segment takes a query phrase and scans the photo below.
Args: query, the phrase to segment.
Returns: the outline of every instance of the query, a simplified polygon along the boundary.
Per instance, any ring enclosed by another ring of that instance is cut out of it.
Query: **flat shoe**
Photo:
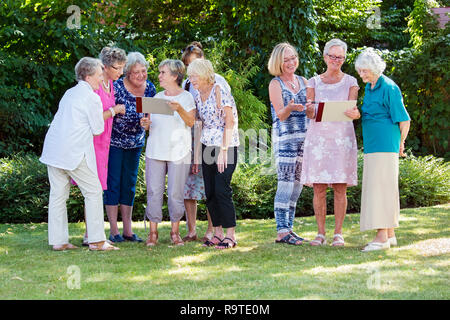
[[[390,247],[390,243],[391,242],[387,241],[383,243],[379,242],[371,242],[367,245],[361,250],[363,252],[367,252],[380,250],[389,249]]]
[[[89,246],[89,250],[92,251],[107,251],[120,250],[119,248],[114,246],[110,244],[106,241],[103,241],[95,243],[90,243]]]
[[[116,243],[120,242],[124,242],[125,240],[120,234],[114,235],[114,236],[110,234],[109,239],[111,242]]]
[[[154,232],[150,232],[146,241],[146,246],[155,246],[157,244],[158,238],[158,232],[156,231]]]
[[[225,237],[215,248],[220,250],[233,248],[237,246],[237,242],[232,239],[228,237]],[[223,241],[228,240],[232,242],[225,242]]]
[[[55,251],[59,251],[70,250],[77,249],[78,247],[73,245],[69,243],[67,244],[53,246],[52,250]]]
[[[334,234],[333,239],[332,246],[336,247],[339,246],[344,246],[345,244],[343,236],[340,234]]]
[[[171,230],[170,235],[170,236],[172,244],[179,246],[185,245],[182,239],[181,238],[180,234],[177,232],[172,232]]]
[[[123,237],[126,241],[137,242],[142,242],[144,241],[135,234],[134,233],[131,237],[123,235]]]
[[[326,244],[327,242],[325,236],[322,234],[318,234],[317,233],[316,238],[320,238],[319,239],[315,239],[310,242],[310,245],[315,246],[321,246]]]
[[[204,242],[202,246],[205,247],[210,247],[215,246],[222,242],[223,240],[216,236],[212,236],[214,237],[210,240],[209,239]],[[215,238],[219,240],[218,243],[215,243],[211,241],[211,240]]]
[[[185,242],[189,242],[198,240],[198,238],[196,234],[193,236],[186,235],[185,237],[184,237],[181,239]]]

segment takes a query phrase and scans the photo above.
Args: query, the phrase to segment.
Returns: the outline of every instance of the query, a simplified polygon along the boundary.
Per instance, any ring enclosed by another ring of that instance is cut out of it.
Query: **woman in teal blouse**
[[[400,207],[398,181],[399,154],[404,157],[404,144],[410,127],[410,117],[404,106],[400,89],[391,79],[382,74],[386,65],[379,55],[372,48],[368,48],[359,55],[355,63],[355,67],[363,82],[367,83],[362,108],[362,120],[364,155],[360,226],[361,231],[377,229],[377,233],[375,239],[363,248],[362,252],[385,249],[397,244],[394,228],[398,226]]]

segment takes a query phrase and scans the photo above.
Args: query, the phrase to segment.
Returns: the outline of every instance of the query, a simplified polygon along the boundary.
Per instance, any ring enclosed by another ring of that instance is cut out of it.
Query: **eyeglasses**
[[[335,60],[339,61],[343,61],[345,60],[345,56],[336,56],[327,54],[327,55],[331,60],[335,61]]]
[[[124,68],[123,66],[117,67],[113,66],[109,66],[112,68],[117,71]]]

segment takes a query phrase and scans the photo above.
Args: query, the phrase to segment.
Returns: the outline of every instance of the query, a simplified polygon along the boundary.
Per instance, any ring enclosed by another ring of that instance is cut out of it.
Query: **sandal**
[[[198,240],[197,234],[196,234],[192,236],[187,235],[184,237],[182,239],[183,242],[189,242]]]
[[[78,247],[69,243],[61,245],[54,245],[52,249],[54,251],[59,251],[70,250],[77,249]]]
[[[305,239],[299,236],[299,235],[292,231],[290,231],[290,234],[298,240],[303,242],[307,242],[309,241]]]
[[[171,231],[170,233],[171,243],[175,245],[180,246],[184,245],[184,243],[180,236],[179,232],[173,232]]]
[[[299,237],[298,238],[291,233],[286,234],[283,238],[279,240],[275,240],[275,243],[285,243],[291,245],[302,245],[304,240],[305,239],[303,239]],[[300,241],[300,243],[297,242]]]
[[[332,246],[344,246],[345,244],[344,239],[342,235],[343,234],[334,234],[333,239]]]
[[[317,234],[315,239],[310,242],[310,245],[315,246],[321,246],[326,244],[327,242],[325,236],[322,234]],[[320,239],[317,239],[318,238]]]
[[[204,242],[202,246],[205,247],[210,247],[215,246],[221,243],[223,240],[216,236],[212,236],[214,237],[209,240],[209,239]],[[214,243],[213,241],[210,241],[214,239],[214,238],[218,239],[218,243]]]
[[[215,248],[220,250],[233,248],[237,246],[237,242],[232,239],[228,237],[225,237],[219,244],[215,246]],[[225,242],[225,240],[228,240],[232,242]]]
[[[119,248],[114,246],[110,244],[106,241],[100,241],[102,242],[90,243],[89,244],[89,250],[92,251],[107,251],[120,250]]]
[[[150,232],[146,241],[146,246],[155,246],[157,244],[158,236],[158,231],[154,231],[156,232]]]

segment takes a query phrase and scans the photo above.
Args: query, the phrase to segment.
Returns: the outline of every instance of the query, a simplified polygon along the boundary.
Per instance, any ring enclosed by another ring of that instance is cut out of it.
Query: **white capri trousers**
[[[75,170],[65,170],[48,165],[48,173],[50,185],[49,207],[48,214],[48,237],[50,245],[61,245],[69,243],[69,238],[67,208],[66,202],[69,197],[70,187],[70,177],[76,182],[82,193],[85,201],[86,223],[87,230],[89,237],[89,244],[106,240],[104,229],[104,219],[102,189],[97,173],[93,172],[88,168],[85,157]]]
[[[162,222],[162,215],[163,195],[165,190],[166,176],[167,174],[167,186],[168,208],[171,223],[180,221],[183,216],[185,211],[184,200],[184,187],[189,174],[191,162],[191,151],[184,158],[178,161],[164,161],[152,159],[146,157],[146,171],[147,199],[146,216],[151,222],[158,223]]]

